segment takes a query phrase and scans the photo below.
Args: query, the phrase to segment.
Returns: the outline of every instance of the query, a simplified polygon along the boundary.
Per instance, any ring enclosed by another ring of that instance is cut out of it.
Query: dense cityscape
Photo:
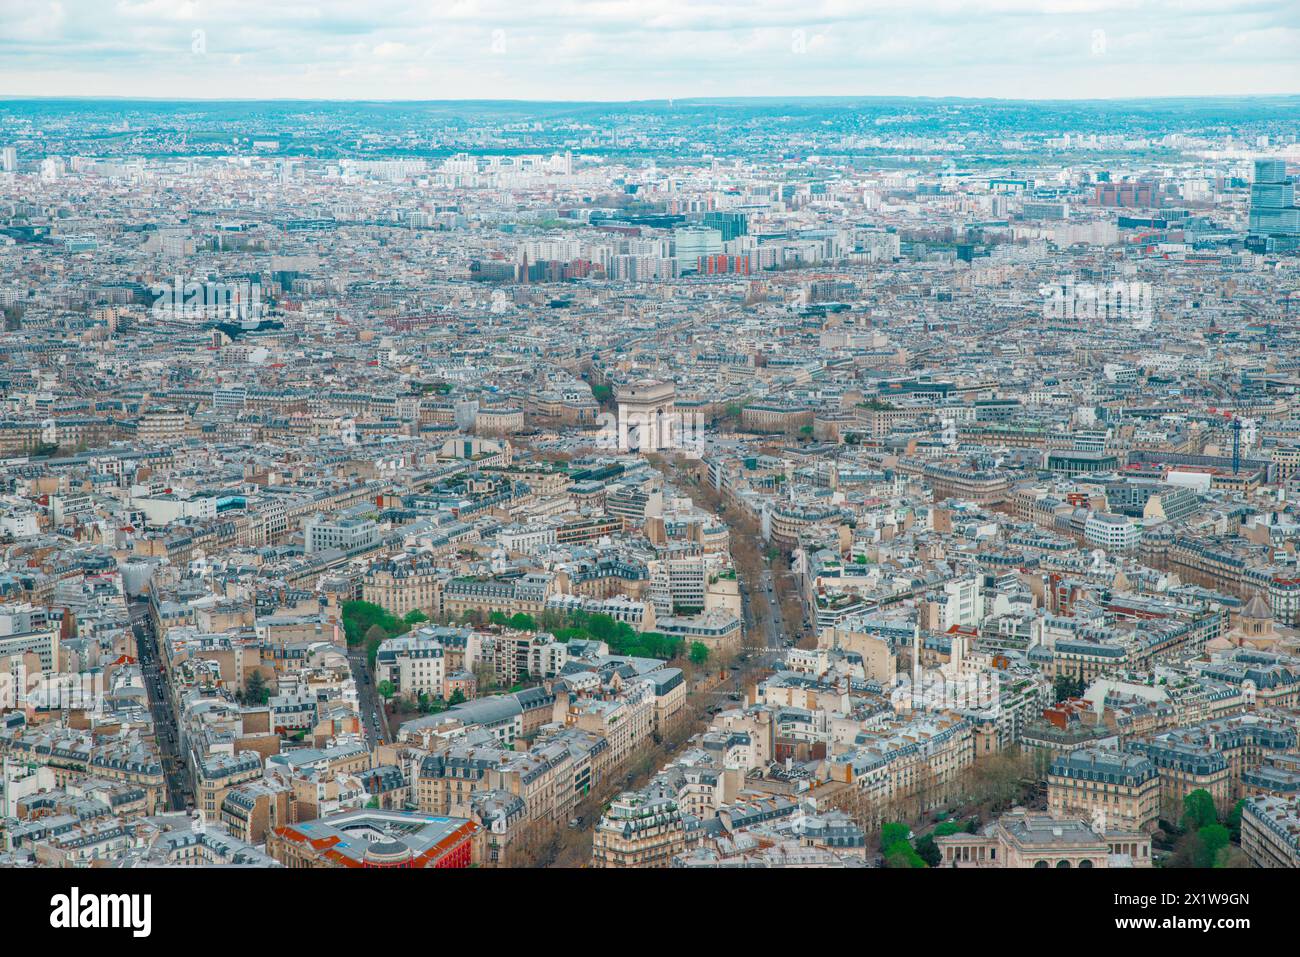
[[[0,865],[7,867],[494,868],[1300,868],[1300,316],[1299,98],[1065,102],[847,98],[523,104],[0,100]]]

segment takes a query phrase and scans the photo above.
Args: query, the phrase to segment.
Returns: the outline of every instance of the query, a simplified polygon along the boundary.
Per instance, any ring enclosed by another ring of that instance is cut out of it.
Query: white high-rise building
[[[944,631],[955,625],[966,626],[978,626],[983,618],[983,598],[977,577],[973,576],[945,583],[943,587],[944,595],[941,624]]]

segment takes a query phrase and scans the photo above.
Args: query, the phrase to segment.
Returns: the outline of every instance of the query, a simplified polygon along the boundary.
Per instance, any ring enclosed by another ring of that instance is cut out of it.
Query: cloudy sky
[[[0,0],[0,96],[61,95],[238,98],[447,99],[482,98],[613,100],[700,96],[860,95],[979,96],[1022,98],[1116,97],[1300,92],[1300,0],[419,0]]]

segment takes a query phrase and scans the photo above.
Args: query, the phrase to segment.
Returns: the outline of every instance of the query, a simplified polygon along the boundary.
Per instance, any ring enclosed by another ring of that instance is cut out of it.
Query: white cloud
[[[438,97],[587,98],[614,99],[697,95],[890,94],[1067,97],[1300,91],[1300,3],[1260,0],[693,0],[400,0],[273,0],[63,0],[59,2],[0,0],[0,95],[171,95],[408,98],[436,89]],[[190,32],[203,28],[212,57],[195,62]],[[1093,31],[1107,32],[1106,55],[1091,54]],[[228,71],[231,56],[240,58],[237,76]],[[492,42],[494,31],[504,31],[505,47]],[[418,62],[421,89],[410,86]]]
[[[42,43],[57,40],[67,19],[62,2],[48,2],[35,4],[7,2],[0,10],[0,23],[3,27],[0,31],[0,36],[6,36],[14,43],[31,42]]]

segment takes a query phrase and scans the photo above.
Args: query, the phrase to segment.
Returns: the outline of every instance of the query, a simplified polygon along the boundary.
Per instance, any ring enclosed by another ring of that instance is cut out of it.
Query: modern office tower
[[[0,148],[0,172],[12,172],[16,171],[17,165],[17,160],[16,147],[6,147]]]
[[[1108,182],[1096,184],[1092,205],[1104,207],[1152,207],[1160,205],[1155,186],[1144,182],[1127,182],[1117,183]]]
[[[1286,161],[1281,159],[1264,159],[1255,161],[1255,176],[1256,182],[1279,182],[1286,179]]]
[[[710,228],[686,228],[674,230],[675,257],[679,262],[683,271],[698,269],[698,264],[701,257],[715,255],[722,252],[722,234],[719,230]]]
[[[1285,251],[1300,248],[1300,210],[1295,201],[1295,183],[1287,176],[1285,160],[1256,160],[1254,182],[1251,189],[1248,248],[1258,252]]]
[[[747,235],[747,216],[743,213],[730,211],[714,210],[706,213],[703,218],[703,225],[720,231],[724,243],[740,236]]]
[[[1065,220],[1069,218],[1069,205],[1063,202],[1054,200],[1026,200],[1022,206],[1022,214],[1025,219],[1040,219]]]

